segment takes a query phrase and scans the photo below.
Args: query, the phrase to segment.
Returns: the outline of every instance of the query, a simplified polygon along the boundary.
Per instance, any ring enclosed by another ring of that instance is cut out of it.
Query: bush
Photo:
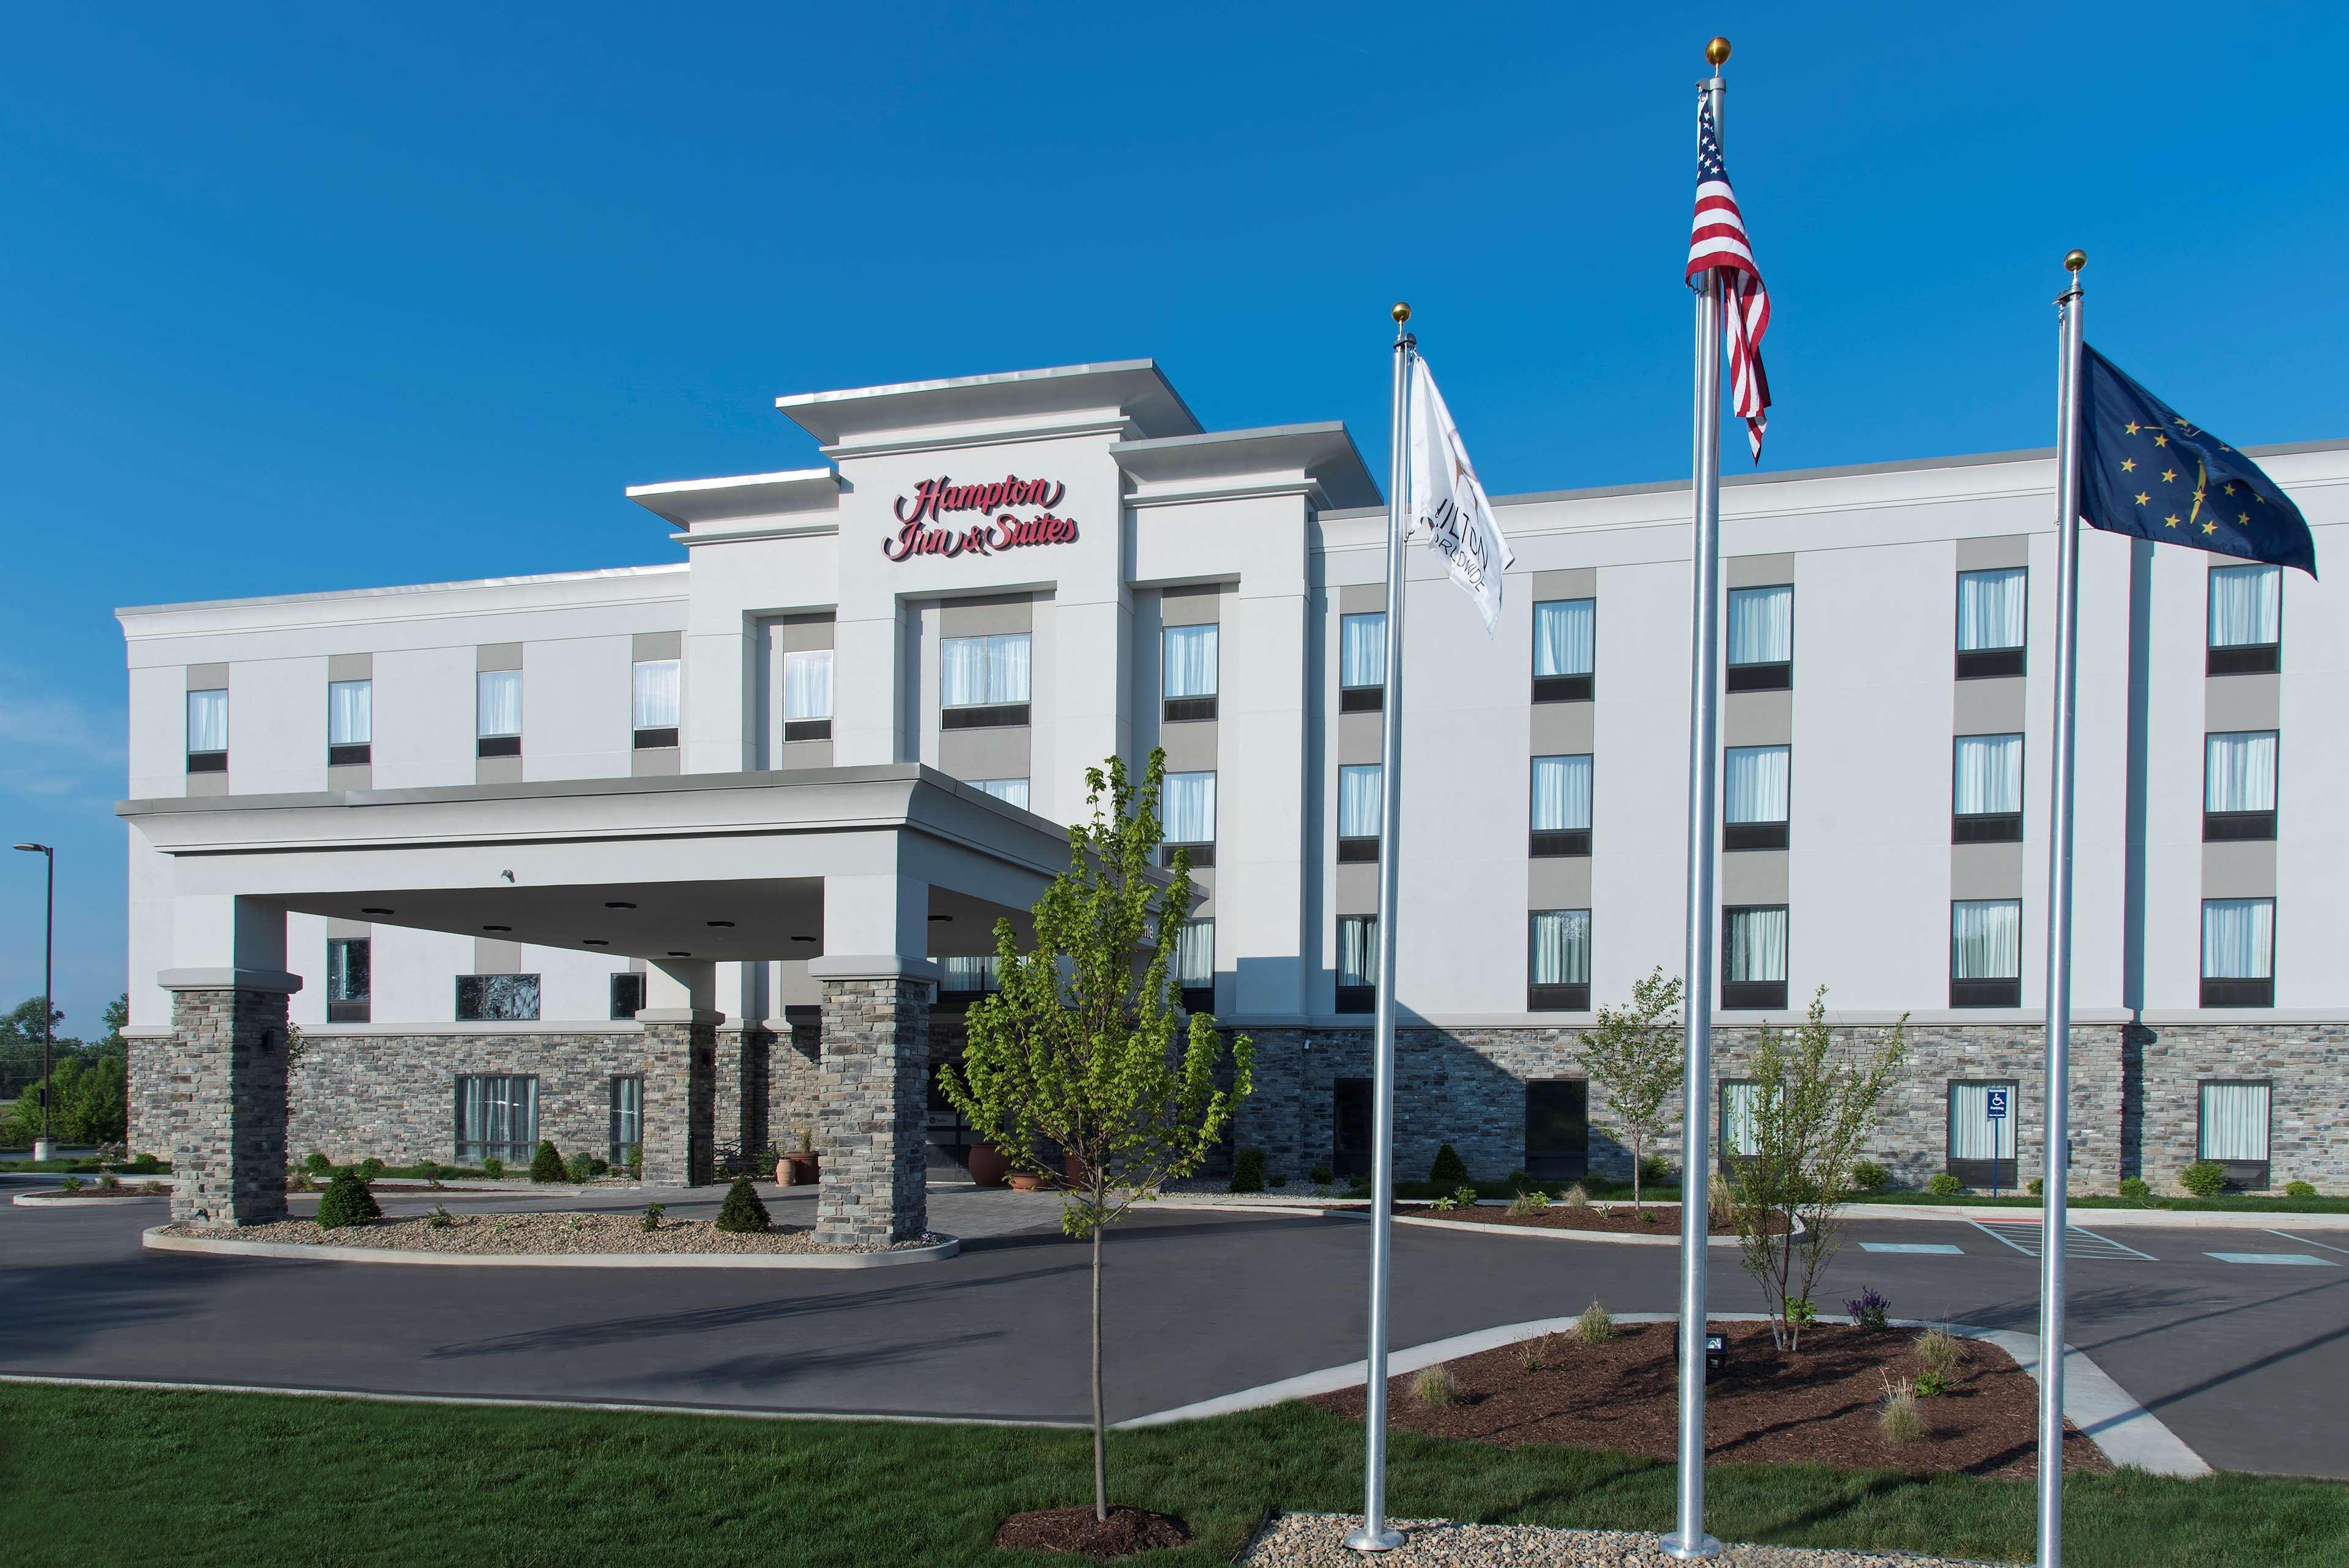
[[[306,1193],[316,1191],[317,1188],[315,1177],[305,1169],[297,1168],[288,1174],[287,1191]]]
[[[1915,1357],[1923,1372],[1940,1377],[1946,1381],[1953,1375],[1965,1357],[1962,1344],[1956,1336],[1940,1328],[1929,1328],[1919,1335],[1914,1342]]]
[[[2150,1185],[2141,1178],[2133,1176],[2122,1179],[2118,1185],[2118,1192],[2121,1197],[2136,1202],[2143,1202],[2148,1200],[2151,1194]]]
[[[1886,1329],[1889,1323],[1889,1300],[1871,1286],[1864,1289],[1860,1295],[1847,1302],[1847,1310],[1859,1328],[1873,1332]]]
[[[1890,1185],[1890,1173],[1882,1164],[1868,1161],[1862,1161],[1856,1163],[1852,1169],[1851,1177],[1854,1189],[1859,1192],[1874,1193],[1885,1191]]]
[[[1276,1189],[1285,1188],[1289,1181],[1286,1173],[1278,1173],[1268,1177],[1268,1183],[1269,1187]]]
[[[1914,1382],[1915,1394],[1920,1398],[1940,1397],[1947,1393],[1949,1386],[1947,1379],[1941,1373],[1927,1371],[1920,1374]]]
[[[647,1205],[639,1222],[641,1230],[647,1233],[653,1233],[659,1230],[665,1208],[660,1202],[651,1202]]]
[[[642,1165],[642,1150],[640,1143],[628,1146],[626,1156],[626,1167],[631,1179],[640,1179]]]
[[[322,1228],[329,1230],[361,1225],[380,1218],[381,1211],[366,1182],[355,1170],[347,1169],[335,1175],[319,1203],[316,1222]]]
[[[592,1180],[596,1173],[596,1166],[603,1163],[584,1151],[575,1153],[564,1163],[564,1176],[571,1183],[583,1184]]]
[[[1616,1336],[1616,1330],[1610,1315],[1599,1302],[1595,1299],[1576,1319],[1574,1331],[1578,1338],[1586,1346],[1595,1346],[1609,1342]]]
[[[1266,1155],[1262,1148],[1241,1148],[1235,1155],[1228,1190],[1236,1193],[1264,1192],[1266,1186]]]
[[[305,1160],[303,1169],[314,1177],[328,1175],[332,1169],[332,1163],[326,1155],[321,1150],[314,1149]]]
[[[1929,1429],[1918,1407],[1918,1389],[1906,1378],[1895,1382],[1887,1377],[1878,1419],[1880,1433],[1889,1443],[1905,1444],[1921,1440],[1929,1435]]]
[[[1807,1297],[1789,1297],[1785,1304],[1784,1315],[1788,1326],[1797,1331],[1812,1326],[1816,1321],[1818,1315],[1816,1305]]]
[[[2026,1184],[2026,1191],[2033,1196],[2044,1196],[2044,1181],[2040,1178],[2031,1178]]]
[[[1954,1174],[1945,1171],[1934,1174],[1927,1182],[1927,1190],[1932,1195],[1939,1197],[1952,1197],[1960,1195],[1964,1190],[1963,1185]]]
[[[1550,1208],[1550,1200],[1546,1191],[1535,1190],[1518,1193],[1509,1205],[1507,1212],[1511,1216],[1525,1217],[1540,1213]]]
[[[1428,1180],[1432,1184],[1450,1188],[1469,1182],[1469,1174],[1463,1160],[1452,1145],[1447,1142],[1441,1145],[1431,1165]]]
[[[1538,1372],[1546,1365],[1555,1360],[1552,1334],[1546,1332],[1537,1340],[1530,1339],[1521,1342],[1520,1348],[1521,1366],[1528,1377]]]
[[[80,1177],[73,1175],[67,1175],[63,1178],[60,1184],[62,1191],[68,1194],[78,1193],[84,1184]]]
[[[1334,1179],[1332,1169],[1325,1163],[1311,1167],[1308,1173],[1309,1181],[1317,1186],[1330,1185]]]
[[[541,1140],[531,1162],[530,1178],[534,1182],[544,1183],[562,1182],[567,1178],[564,1160],[551,1140]]]
[[[428,1222],[430,1228],[439,1229],[452,1228],[454,1224],[453,1216],[444,1204],[436,1203],[429,1212]]]
[[[1440,1364],[1423,1369],[1415,1377],[1413,1387],[1415,1398],[1423,1405],[1433,1408],[1445,1408],[1459,1403],[1460,1392],[1455,1381],[1446,1367]]]
[[[1567,1208],[1578,1211],[1587,1209],[1589,1205],[1589,1195],[1584,1184],[1578,1182],[1569,1188],[1563,1198]]]
[[[2286,1184],[2284,1191],[2286,1196],[2292,1199],[2312,1199],[2317,1196],[2317,1191],[2312,1183],[2302,1180],[2295,1180]]]
[[[386,1168],[384,1161],[378,1158],[367,1157],[359,1162],[357,1170],[360,1178],[364,1182],[371,1183],[381,1177]]]
[[[1669,1162],[1661,1157],[1651,1155],[1641,1158],[1638,1162],[1640,1178],[1643,1184],[1661,1186],[1668,1183],[1672,1179],[1672,1169]]]
[[[488,1178],[493,1180],[502,1179],[505,1171],[505,1165],[503,1161],[496,1157],[486,1157],[481,1161],[481,1168],[484,1175]]]
[[[1454,1188],[1451,1195],[1460,1208],[1472,1209],[1477,1205],[1480,1196],[1475,1185],[1464,1183]]]
[[[1528,1172],[1521,1170],[1510,1171],[1506,1179],[1507,1183],[1514,1191],[1524,1191],[1533,1189],[1536,1184]]]
[[[2207,1199],[2219,1195],[2227,1186],[2225,1169],[2215,1161],[2199,1161],[2187,1166],[2180,1171],[2178,1179],[2179,1186],[2197,1198]]]
[[[737,1178],[730,1188],[715,1223],[718,1230],[733,1233],[763,1233],[771,1228],[771,1219],[749,1178]]]

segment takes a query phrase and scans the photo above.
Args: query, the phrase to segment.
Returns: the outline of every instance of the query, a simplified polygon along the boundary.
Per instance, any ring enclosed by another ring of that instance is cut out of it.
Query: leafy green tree
[[[1071,862],[1033,908],[1034,948],[1023,955],[1008,919],[995,927],[1001,988],[969,1009],[963,1062],[939,1074],[946,1099],[1017,1166],[1051,1176],[1043,1150],[1055,1146],[1070,1161],[1061,1221],[1066,1235],[1091,1243],[1091,1371],[1096,1519],[1107,1520],[1102,1330],[1102,1232],[1165,1182],[1195,1173],[1226,1129],[1234,1104],[1250,1091],[1251,1039],[1234,1040],[1230,1087],[1217,1084],[1224,1046],[1211,1016],[1195,1012],[1182,1024],[1176,954],[1181,927],[1194,903],[1187,852],[1176,851],[1171,880],[1154,870],[1165,756],[1154,748],[1138,785],[1119,757],[1088,772],[1090,823],[1069,828]]]
[[[1661,1134],[1670,1117],[1673,1094],[1682,1082],[1685,1063],[1684,1034],[1677,1016],[1682,1006],[1682,984],[1678,977],[1666,978],[1661,965],[1635,984],[1629,1006],[1599,1008],[1595,1027],[1580,1032],[1578,1058],[1591,1082],[1604,1090],[1613,1124],[1610,1131],[1633,1155],[1634,1213],[1642,1213],[1642,1184],[1649,1149]]]

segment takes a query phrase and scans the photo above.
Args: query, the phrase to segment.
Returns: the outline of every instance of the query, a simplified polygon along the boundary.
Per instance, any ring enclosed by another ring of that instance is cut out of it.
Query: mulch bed
[[[1730,1338],[1729,1364],[1707,1383],[1707,1457],[1715,1463],[1818,1463],[1856,1468],[2029,1479],[2035,1474],[2038,1385],[2002,1351],[1981,1341],[1961,1341],[1966,1357],[1946,1394],[1918,1401],[1931,1434],[1921,1441],[1895,1445],[1878,1433],[1876,1420],[1888,1377],[1897,1380],[1918,1373],[1911,1334],[1821,1325],[1805,1332],[1798,1353],[1775,1352],[1767,1324],[1713,1324]],[[1388,1410],[1392,1423],[1424,1434],[1496,1444],[1551,1443],[1603,1448],[1670,1461],[1677,1452],[1676,1327],[1670,1323],[1623,1326],[1612,1341],[1590,1346],[1566,1334],[1551,1337],[1530,1375],[1520,1346],[1508,1346],[1446,1363],[1462,1396],[1452,1407],[1431,1407],[1415,1397],[1411,1375],[1391,1379]],[[2067,1427],[2066,1469],[2104,1474],[2113,1468],[2091,1440]],[[1365,1398],[1358,1387],[1308,1401],[1351,1419],[1361,1419]]]
[[[1678,1236],[1682,1221],[1679,1204],[1647,1204],[1644,1212],[1651,1218],[1643,1221],[1628,1204],[1606,1209],[1596,1206],[1578,1208],[1555,1202],[1547,1209],[1525,1214],[1513,1214],[1505,1207],[1485,1206],[1442,1211],[1426,1204],[1396,1205],[1395,1213],[1417,1220],[1555,1230],[1641,1233],[1666,1237]],[[1711,1234],[1734,1234],[1734,1225],[1716,1223],[1710,1228]]]
[[[999,1549],[1077,1553],[1097,1561],[1106,1561],[1144,1552],[1185,1544],[1194,1538],[1182,1520],[1136,1508],[1112,1505],[1108,1521],[1097,1521],[1091,1506],[1027,1511],[1006,1518],[996,1532],[993,1542]]]
[[[939,1239],[932,1233],[885,1248],[823,1245],[814,1241],[812,1228],[779,1225],[756,1233],[721,1233],[709,1221],[664,1219],[649,1233],[633,1214],[535,1212],[456,1214],[441,1226],[424,1216],[398,1216],[328,1230],[305,1218],[228,1229],[177,1222],[161,1228],[164,1234],[194,1238],[483,1255],[539,1254],[743,1254],[858,1253],[930,1245]]]

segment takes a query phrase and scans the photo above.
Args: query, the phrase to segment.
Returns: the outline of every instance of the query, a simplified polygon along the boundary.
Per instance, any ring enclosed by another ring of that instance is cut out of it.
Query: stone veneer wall
[[[2279,1023],[2158,1026],[2138,1031],[2132,1054],[2131,1103],[2137,1133],[2136,1169],[2158,1191],[2177,1192],[2177,1174],[2199,1157],[2199,1083],[2209,1078],[2269,1079],[2271,1083],[2270,1139],[2271,1181],[2278,1190],[2292,1180],[2309,1181],[2322,1192],[2349,1192],[2349,1117],[2344,1110],[2344,1090],[2349,1090],[2349,1023]]]
[[[746,1161],[776,1140],[771,1128],[770,1078],[775,1036],[759,1024],[720,1026],[716,1034],[714,1121],[718,1161],[721,1166],[736,1155]],[[772,1179],[771,1169],[760,1179]]]
[[[173,1221],[247,1226],[284,1219],[287,1099],[286,1037],[287,995],[282,992],[239,989],[180,990],[173,994],[174,1041],[165,1042],[161,1059],[148,1065],[162,1067],[160,1112],[165,1153],[174,1167],[171,1212]],[[148,1125],[152,1129],[160,1118],[150,1109]]]
[[[703,1015],[704,1021],[642,1021],[644,1089],[642,1107],[642,1180],[648,1184],[695,1186],[712,1181],[715,1163],[716,1035],[714,1016]]]
[[[822,1167],[816,1240],[829,1244],[875,1245],[918,1237],[926,1229],[926,1150],[929,992],[927,982],[892,976],[823,980],[822,1050],[819,1067]]]
[[[797,1150],[802,1130],[819,1143],[822,1138],[820,1073],[822,1024],[819,1007],[795,1007],[788,1010],[789,1035],[774,1040],[767,1055],[764,1086],[767,1135],[780,1150]]]

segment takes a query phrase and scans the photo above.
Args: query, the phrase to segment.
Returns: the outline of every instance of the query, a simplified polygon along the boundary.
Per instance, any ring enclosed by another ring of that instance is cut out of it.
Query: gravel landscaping
[[[1278,1515],[1268,1522],[1237,1562],[1244,1568],[1358,1568],[1366,1561],[1401,1568],[1668,1568],[1677,1561],[1656,1550],[1655,1536],[1639,1532],[1403,1521],[1390,1521],[1409,1537],[1404,1547],[1369,1558],[1344,1546],[1344,1534],[1360,1523],[1360,1516],[1298,1512]],[[1712,1561],[1724,1568],[1911,1568],[1960,1562],[1904,1553],[1726,1543],[1722,1555]]]
[[[424,1216],[388,1218],[328,1231],[307,1220],[292,1220],[239,1228],[233,1233],[235,1242],[362,1247],[476,1255],[550,1254],[722,1254],[841,1253],[936,1245],[942,1238],[931,1235],[898,1243],[888,1249],[851,1248],[818,1244],[809,1228],[779,1226],[764,1233],[727,1233],[702,1220],[663,1220],[657,1230],[647,1232],[636,1216],[587,1213],[536,1212],[455,1215],[443,1226]],[[215,1241],[224,1234],[219,1228],[173,1223],[159,1229],[163,1235]]]

